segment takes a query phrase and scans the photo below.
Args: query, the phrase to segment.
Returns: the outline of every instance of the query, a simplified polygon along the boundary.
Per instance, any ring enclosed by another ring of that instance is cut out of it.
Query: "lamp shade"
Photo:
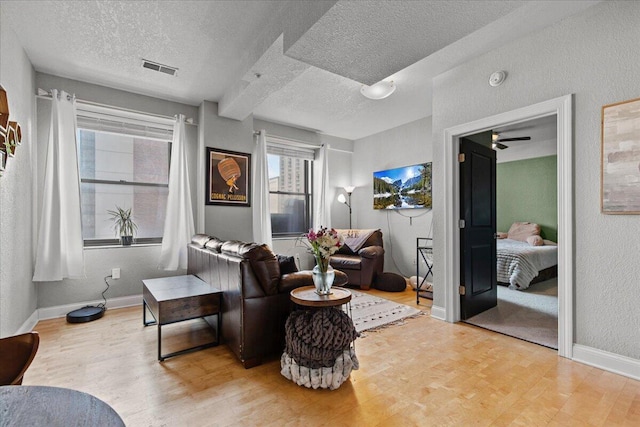
[[[339,202],[344,204],[345,202],[346,204],[346,199],[344,195],[344,193],[343,195],[342,193],[338,195],[338,200]]]
[[[384,80],[369,86],[363,85],[360,90],[362,95],[370,99],[377,100],[383,99],[391,95],[395,90],[395,85],[393,81],[384,81]]]
[[[343,187],[346,192],[350,194],[354,192],[355,186],[346,186],[344,187]]]

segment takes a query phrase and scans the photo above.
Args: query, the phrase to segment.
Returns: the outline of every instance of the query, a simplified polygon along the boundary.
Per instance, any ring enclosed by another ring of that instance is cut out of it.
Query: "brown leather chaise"
[[[292,309],[289,293],[295,288],[313,285],[311,271],[297,271],[287,274],[281,274],[278,258],[266,244],[251,243],[236,241],[224,241],[202,234],[194,235],[188,247],[188,267],[187,274],[193,274],[223,291],[222,306],[221,335],[222,339],[236,355],[247,369],[256,366],[269,357],[281,354],[284,348],[285,338],[285,322]],[[341,285],[347,283],[347,276],[337,270],[334,285]]]
[[[377,275],[382,274],[384,266],[384,259],[383,236],[381,231],[377,228],[368,238],[356,252],[352,250],[345,244],[340,250],[330,257],[330,264],[333,268],[341,271],[347,274],[349,285],[357,285],[362,289],[366,290],[370,288]],[[336,230],[340,233],[346,232],[349,230]]]

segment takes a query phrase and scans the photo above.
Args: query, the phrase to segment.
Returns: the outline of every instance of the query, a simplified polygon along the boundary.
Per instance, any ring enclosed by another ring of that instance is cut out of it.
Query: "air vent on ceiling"
[[[175,76],[179,68],[172,67],[151,61],[143,59],[142,62],[142,67],[152,70],[160,72],[173,76]]]

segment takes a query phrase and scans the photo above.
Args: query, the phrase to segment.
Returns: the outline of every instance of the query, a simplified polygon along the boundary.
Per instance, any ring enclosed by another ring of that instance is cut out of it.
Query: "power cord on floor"
[[[108,308],[106,307],[107,301],[105,294],[108,290],[110,286],[107,279],[112,277],[112,275],[109,275],[104,277],[104,281],[106,285],[106,287],[104,291],[102,293],[102,297],[104,301],[104,303],[98,304],[97,307],[102,308],[104,312]]]

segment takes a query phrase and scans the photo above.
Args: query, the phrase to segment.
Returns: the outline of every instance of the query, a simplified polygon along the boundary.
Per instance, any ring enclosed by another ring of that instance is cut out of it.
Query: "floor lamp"
[[[338,196],[338,201],[341,203],[346,204],[349,210],[349,229],[353,228],[352,227],[352,216],[351,197],[353,190],[354,192],[355,187],[353,186],[345,186],[344,189],[347,192],[348,196],[348,201],[345,197],[343,193]]]

